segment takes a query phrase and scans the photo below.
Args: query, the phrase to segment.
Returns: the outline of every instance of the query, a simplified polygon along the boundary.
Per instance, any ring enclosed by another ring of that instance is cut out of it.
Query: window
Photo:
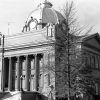
[[[98,56],[98,69],[100,69],[100,56]]]
[[[47,29],[47,37],[53,37],[53,26],[50,22]]]
[[[43,59],[40,59],[39,64],[40,68],[42,68],[43,64]]]
[[[25,79],[25,75],[22,75],[22,79]]]
[[[87,55],[87,59],[88,67],[92,66],[91,65],[91,58],[89,54]]]
[[[15,91],[17,88],[17,79],[15,79]],[[13,85],[14,85],[14,84],[13,83]]]
[[[96,54],[95,59],[95,64],[97,70],[99,67],[98,56]]]
[[[96,82],[95,86],[95,90],[97,96],[99,92],[98,84]]]
[[[35,81],[34,74],[31,74],[30,79],[30,89],[32,92],[35,88]]]
[[[44,77],[44,85],[49,86],[50,84],[50,74],[45,74]]]
[[[91,68],[95,68],[95,58],[92,54],[91,59]]]
[[[49,57],[50,61],[50,66],[53,66],[54,64],[54,55],[52,51],[50,54],[50,59]]]
[[[47,63],[49,63],[48,59],[49,61],[49,55],[50,54],[46,53],[44,55],[44,63],[46,67],[50,64]]]
[[[43,82],[42,76],[44,75],[40,74],[39,79],[39,87],[42,87],[44,85],[42,84]]]
[[[16,74],[15,79],[17,79],[17,75]]]
[[[23,91],[26,87],[25,76],[26,75],[22,75],[22,85]]]
[[[50,52],[48,55],[48,64],[50,67]]]
[[[34,77],[34,75],[31,75],[31,79],[35,78]]]

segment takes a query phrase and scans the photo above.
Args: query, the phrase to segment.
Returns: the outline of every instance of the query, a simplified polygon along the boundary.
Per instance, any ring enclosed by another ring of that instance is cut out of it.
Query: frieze
[[[27,55],[28,53],[28,55],[40,53],[44,53],[48,51],[49,52],[55,49],[54,48],[53,46],[45,46],[47,47],[44,47],[40,48],[42,47],[34,48],[35,47],[31,48],[19,50],[16,50],[12,52],[13,51],[9,52],[11,51],[7,52],[5,52],[4,56],[7,57],[12,56],[16,56]]]

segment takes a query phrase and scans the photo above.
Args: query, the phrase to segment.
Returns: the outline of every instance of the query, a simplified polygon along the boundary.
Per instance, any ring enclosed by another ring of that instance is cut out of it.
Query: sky
[[[39,3],[45,1],[43,0],[0,0],[0,32],[3,34],[7,35],[16,34],[21,32],[27,18],[31,11],[32,11],[36,8]],[[100,33],[100,27],[99,29],[100,23],[100,0],[74,0],[75,8],[78,20],[80,24],[81,25],[90,27],[92,26],[94,27],[91,33],[96,33],[96,32]],[[53,8],[59,11],[61,9],[62,9],[67,0],[47,0],[49,1],[53,4]]]

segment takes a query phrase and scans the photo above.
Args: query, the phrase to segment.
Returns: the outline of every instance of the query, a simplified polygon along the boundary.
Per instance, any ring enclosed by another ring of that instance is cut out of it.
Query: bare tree
[[[57,41],[56,42],[56,48],[57,52],[56,59],[58,59],[57,65],[58,64],[59,64],[58,67],[61,64],[60,68],[57,71],[56,69],[56,73],[57,73],[61,72],[62,74],[61,78],[62,77],[67,80],[64,80],[64,84],[66,85],[67,90],[67,94],[68,100],[70,100],[71,95],[75,94],[78,91],[82,92],[84,91],[85,93],[86,89],[89,85],[87,82],[88,85],[85,84],[85,81],[81,82],[76,82],[77,78],[77,77],[81,77],[80,78],[85,80],[86,76],[85,78],[85,75],[83,79],[83,74],[80,73],[80,69],[81,70],[84,68],[85,64],[85,58],[86,58],[82,52],[81,45],[82,39],[85,38],[92,29],[92,27],[91,27],[87,29],[84,27],[79,27],[77,22],[77,18],[75,16],[76,12],[75,11],[74,4],[73,0],[71,3],[67,2],[63,10],[63,14],[65,18],[65,20],[61,22],[58,26],[59,27],[57,31],[60,31],[61,28],[62,34],[58,34],[56,37]],[[61,67],[62,65],[63,70],[59,70]],[[82,84],[82,87],[79,88],[79,84],[81,86]],[[85,87],[86,85],[87,87]],[[87,31],[84,31],[85,30]]]
[[[55,51],[55,66],[50,66],[50,64],[49,63],[46,67],[45,65],[45,70],[46,68],[50,71],[54,72],[55,76],[57,77],[56,80],[56,86],[57,84],[57,80],[62,82],[59,84],[58,89],[60,85],[63,86],[64,86],[65,95],[64,95],[66,98],[66,94],[68,99],[69,100],[70,100],[70,97],[75,94],[79,91],[84,93],[89,85],[89,84],[86,85],[85,81],[87,78],[81,73],[80,73],[83,68],[85,68],[85,57],[81,50],[81,46],[82,38],[85,38],[92,29],[92,27],[88,29],[87,29],[84,27],[79,27],[77,22],[77,18],[75,16],[76,12],[75,11],[74,4],[73,0],[71,3],[67,2],[63,10],[63,13],[65,20],[64,20],[57,25],[56,26],[56,34]],[[87,31],[84,31],[85,30]],[[83,81],[80,81],[81,80]],[[64,85],[61,85],[62,84]]]

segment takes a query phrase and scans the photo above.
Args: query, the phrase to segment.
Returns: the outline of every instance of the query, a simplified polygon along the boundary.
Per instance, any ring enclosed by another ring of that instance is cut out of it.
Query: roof
[[[92,51],[94,52],[94,51],[98,52],[100,54],[100,35],[97,33],[90,35],[82,39],[82,44],[83,44],[83,46],[85,46],[86,49],[89,48],[90,51],[90,47]],[[93,51],[93,50],[95,50]]]
[[[100,40],[100,35],[97,33],[94,34],[86,36],[81,40],[84,41],[94,38],[95,37],[99,38],[97,39]]]

